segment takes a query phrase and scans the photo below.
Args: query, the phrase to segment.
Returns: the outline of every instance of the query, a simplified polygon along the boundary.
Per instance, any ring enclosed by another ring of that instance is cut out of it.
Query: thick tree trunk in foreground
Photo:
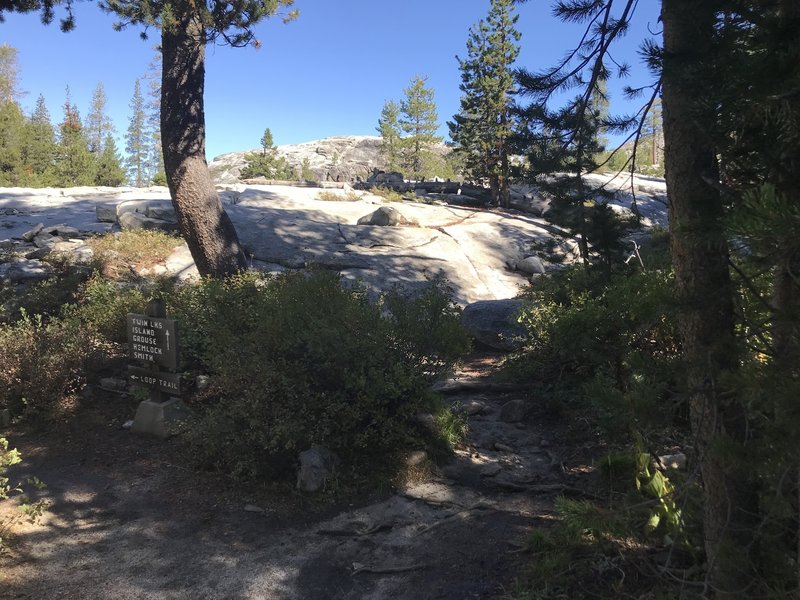
[[[202,275],[227,276],[246,268],[246,261],[232,222],[223,209],[209,172],[205,156],[204,80],[205,33],[199,19],[185,3],[174,3],[176,23],[162,30],[162,48],[163,62],[161,96],[161,121],[162,145],[166,175],[180,230],[187,243],[198,270]]]
[[[724,373],[736,370],[737,361],[734,331],[733,292],[727,263],[728,253],[723,222],[723,205],[719,192],[704,181],[704,177],[717,178],[717,164],[714,149],[709,143],[709,128],[704,127],[696,102],[704,90],[702,78],[695,70],[709,55],[715,20],[714,3],[694,0],[662,0],[662,15],[664,34],[663,99],[666,178],[670,202],[669,209],[672,256],[676,279],[676,292],[681,306],[680,323],[685,359],[688,365],[688,389],[693,437],[704,488],[704,539],[709,571],[709,581],[718,598],[750,597],[753,572],[747,549],[753,535],[752,524],[753,495],[730,458],[720,455],[720,444],[728,441],[740,446],[745,442],[746,422],[743,409],[731,391],[722,389]]]

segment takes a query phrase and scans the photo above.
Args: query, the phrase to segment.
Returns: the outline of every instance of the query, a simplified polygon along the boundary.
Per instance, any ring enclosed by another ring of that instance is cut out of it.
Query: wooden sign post
[[[178,344],[175,319],[167,319],[163,300],[157,299],[149,303],[145,314],[128,313],[127,318],[127,329],[130,358],[140,364],[128,366],[129,378],[136,384],[149,389],[149,399],[140,403],[132,428],[133,432],[156,435],[163,438],[169,437],[190,415],[189,411],[177,396],[181,394],[179,374],[161,369],[177,370]]]

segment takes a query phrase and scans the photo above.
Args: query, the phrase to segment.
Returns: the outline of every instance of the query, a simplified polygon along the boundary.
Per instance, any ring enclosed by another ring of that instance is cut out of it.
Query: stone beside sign
[[[130,357],[135,360],[172,369],[177,369],[177,340],[175,323],[174,319],[161,318],[131,313],[127,314],[127,331],[130,348]]]

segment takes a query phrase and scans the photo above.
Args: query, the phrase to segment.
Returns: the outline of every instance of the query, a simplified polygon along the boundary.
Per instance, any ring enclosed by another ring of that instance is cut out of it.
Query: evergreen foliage
[[[166,185],[166,179],[161,139],[160,121],[161,105],[161,53],[157,48],[154,56],[149,64],[145,79],[147,83],[147,93],[148,99],[145,106],[147,113],[147,128],[150,139],[150,145],[147,162],[148,179],[155,185]]]
[[[456,153],[460,154],[466,172],[472,180],[488,179],[495,204],[509,205],[509,159],[513,122],[511,112],[512,98],[515,88],[512,66],[518,55],[520,34],[515,27],[518,17],[513,12],[513,0],[491,0],[491,6],[487,18],[471,28],[467,42],[467,58],[458,60],[461,73],[461,83],[459,87],[462,93],[459,113],[448,124]]]
[[[106,113],[106,108],[107,100],[102,82],[97,85],[94,92],[90,109],[85,121],[85,126],[86,134],[89,150],[98,158],[104,149],[103,144],[109,135],[113,135],[113,126],[110,119]]]
[[[64,113],[63,120],[59,126],[59,137],[57,147],[56,169],[57,185],[64,187],[93,185],[95,176],[95,160],[89,150],[88,143],[77,107],[72,104],[68,87],[67,96],[63,109]]]
[[[147,120],[141,88],[140,80],[136,79],[134,86],[134,91],[130,104],[131,114],[126,135],[126,166],[130,183],[136,187],[144,187],[149,181],[147,174],[148,155],[150,148],[147,129]]]
[[[108,134],[103,144],[103,149],[97,161],[97,169],[95,181],[96,185],[116,187],[124,184],[127,178],[126,173],[122,165],[122,159],[117,149],[116,144],[112,135]]]
[[[25,170],[25,185],[35,187],[55,185],[56,138],[50,115],[46,106],[43,96],[39,95],[33,112],[26,126],[22,156]]]
[[[416,179],[424,178],[432,175],[431,165],[432,161],[431,147],[441,142],[442,138],[436,135],[438,128],[438,119],[435,101],[435,91],[427,86],[427,77],[415,76],[408,87],[404,91],[404,97],[400,103],[400,115],[398,121],[401,130],[404,134],[402,141],[402,164],[407,176]]]
[[[21,94],[19,83],[18,50],[5,43],[0,46],[0,103],[13,102],[17,102]]]
[[[13,186],[21,185],[23,176],[22,167],[22,150],[25,128],[25,118],[18,104],[13,101],[0,102],[0,185]]]
[[[291,168],[286,161],[285,157],[279,155],[273,141],[273,137],[270,129],[266,128],[260,141],[262,149],[260,153],[250,153],[244,156],[247,163],[246,167],[242,171],[240,177],[244,179],[259,177],[264,177],[268,179],[289,180],[293,176]]]
[[[401,168],[401,131],[399,122],[400,112],[400,106],[395,100],[388,100],[385,103],[378,121],[378,127],[376,128],[382,139],[380,150],[386,164],[386,171],[399,171]]]

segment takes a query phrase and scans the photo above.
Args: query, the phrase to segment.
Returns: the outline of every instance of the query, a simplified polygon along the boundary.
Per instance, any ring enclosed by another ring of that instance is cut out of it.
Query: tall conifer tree
[[[400,106],[395,100],[388,100],[385,103],[380,116],[377,129],[381,137],[381,153],[386,163],[386,169],[389,171],[398,171],[401,167],[401,133],[399,121],[400,111]]]
[[[55,184],[54,164],[56,152],[56,146],[55,131],[52,124],[50,115],[43,96],[39,95],[33,112],[26,125],[25,142],[23,148],[23,160],[26,171],[26,184],[34,187],[51,185]]]
[[[134,87],[134,92],[130,104],[131,114],[126,135],[126,151],[127,155],[126,166],[131,184],[137,187],[143,187],[149,180],[147,176],[148,152],[150,147],[147,129],[147,118],[144,106],[144,101],[141,91],[140,79],[136,79]]]
[[[441,137],[436,135],[439,126],[434,89],[427,87],[427,76],[415,76],[412,80],[410,86],[404,90],[405,95],[400,104],[400,115],[399,122],[401,129],[405,135],[402,142],[403,151],[403,163],[410,177],[415,178],[425,177],[427,173],[426,167],[430,163],[432,146],[442,141]]]
[[[85,128],[89,149],[97,158],[103,152],[103,144],[107,137],[113,134],[113,125],[106,112],[107,99],[102,82],[99,82],[94,92],[90,109],[85,121]]]
[[[509,207],[509,156],[511,152],[509,143],[512,133],[511,106],[515,85],[512,68],[519,53],[520,34],[515,27],[518,17],[514,13],[513,0],[492,0],[487,18],[471,28],[467,43],[467,58],[458,59],[462,82],[459,87],[462,92],[460,111],[448,125],[457,151],[462,157],[466,168],[474,179],[485,178],[489,180],[494,202]]]
[[[97,171],[95,181],[96,185],[115,187],[122,185],[126,180],[126,173],[121,164],[121,158],[117,149],[113,136],[109,134],[104,141],[102,152],[97,160]]]
[[[294,0],[244,0],[235,2],[178,0],[167,2],[159,0],[100,0],[100,8],[119,17],[116,29],[132,26],[144,27],[143,38],[149,28],[160,29],[163,66],[161,96],[161,129],[166,175],[181,232],[185,238],[200,273],[206,275],[225,276],[247,268],[247,263],[233,225],[223,208],[209,172],[205,155],[205,112],[204,108],[205,48],[208,43],[217,42],[235,46],[258,45],[253,29],[261,21],[274,15],[283,7],[291,6]],[[57,4],[66,7],[66,16],[61,19],[61,30],[68,31],[75,27],[71,0],[28,0],[24,2],[0,1],[0,21],[5,12],[21,12],[40,11],[45,24],[52,22]],[[297,11],[290,11],[285,16],[285,21],[296,18]]]
[[[94,184],[95,166],[93,157],[89,150],[85,133],[77,107],[72,104],[69,88],[67,88],[63,120],[59,126],[59,142],[57,148],[57,155],[56,168],[59,185],[64,187],[90,185]]]

